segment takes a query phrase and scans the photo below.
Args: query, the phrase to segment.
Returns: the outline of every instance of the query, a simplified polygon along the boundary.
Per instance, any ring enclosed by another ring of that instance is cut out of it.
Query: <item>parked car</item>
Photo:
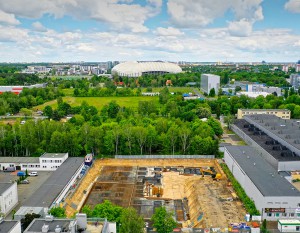
[[[26,123],[26,122],[27,121],[23,120],[19,123],[22,125]]]
[[[19,171],[17,174],[17,176],[26,176],[26,173],[23,171]]]
[[[20,184],[29,184],[30,183],[29,180],[25,180],[27,179],[20,181]]]
[[[31,172],[30,171],[29,176],[38,176],[38,173],[36,172]]]
[[[2,171],[7,172],[12,172],[16,171],[16,168],[14,167],[8,167],[4,170]]]

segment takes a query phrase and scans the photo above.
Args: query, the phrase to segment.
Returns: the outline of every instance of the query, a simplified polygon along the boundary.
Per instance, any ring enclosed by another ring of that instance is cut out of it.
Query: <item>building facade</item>
[[[0,183],[0,207],[1,211],[5,216],[10,213],[12,209],[16,206],[18,202],[18,198],[17,183],[15,182],[11,183]]]
[[[226,164],[236,179],[245,191],[249,198],[254,202],[257,209],[260,212],[263,219],[275,221],[281,219],[300,219],[300,192],[282,176],[269,164],[250,146],[229,146],[225,148],[224,159]]]
[[[300,75],[298,74],[291,74],[290,77],[290,84],[296,89],[298,89],[300,85]]]
[[[14,167],[16,171],[17,170],[21,170],[26,171],[24,170],[33,171],[55,171],[68,157],[68,153],[44,153],[43,155],[38,158],[36,157],[0,157],[0,166],[1,170],[5,170],[9,167]]]
[[[209,94],[210,90],[213,89],[215,90],[215,94],[216,92],[217,94],[220,87],[220,76],[211,74],[202,74],[201,77],[201,87],[202,91],[208,94]]]
[[[291,117],[291,111],[287,109],[238,109],[237,115],[237,119],[241,119],[244,118],[245,115],[250,115],[263,114],[274,115],[283,119],[290,119]]]

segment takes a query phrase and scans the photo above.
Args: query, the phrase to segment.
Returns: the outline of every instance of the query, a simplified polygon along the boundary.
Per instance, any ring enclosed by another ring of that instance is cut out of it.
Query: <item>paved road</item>
[[[18,196],[19,202],[17,206],[13,209],[17,210],[22,206],[25,201],[32,196],[48,178],[52,173],[52,172],[39,171],[37,177],[27,177],[27,181],[28,179],[30,183],[28,184],[19,184],[18,187]],[[15,180],[19,178],[15,175],[11,175],[10,173],[6,173],[6,174],[7,175],[3,176],[9,183],[9,177],[10,179],[11,180]],[[7,220],[11,220],[12,218],[12,211],[6,218]],[[1,172],[0,179],[2,178],[1,174],[5,172]]]

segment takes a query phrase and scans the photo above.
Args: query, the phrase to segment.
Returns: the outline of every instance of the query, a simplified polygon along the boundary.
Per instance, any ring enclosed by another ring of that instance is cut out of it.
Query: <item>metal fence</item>
[[[213,155],[115,155],[115,158],[118,159],[213,159],[216,157]]]

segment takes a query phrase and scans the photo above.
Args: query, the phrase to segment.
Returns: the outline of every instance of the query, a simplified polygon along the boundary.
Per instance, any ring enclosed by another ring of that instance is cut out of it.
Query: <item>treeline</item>
[[[17,123],[13,125],[4,125],[0,126],[0,156],[28,156],[39,155],[46,151],[49,152],[69,152],[71,156],[79,156],[91,151],[98,155],[110,155],[121,154],[125,155],[136,154],[218,154],[218,140],[214,137],[223,133],[219,122],[211,117],[206,123],[197,118],[191,122],[185,122],[178,118],[153,117],[149,117],[133,115],[126,116],[125,113],[107,106],[107,109],[102,111],[108,111],[108,114],[115,114],[116,118],[101,119],[101,115],[96,114],[96,122],[93,116],[88,122],[81,114],[76,114],[69,122],[65,123],[54,121],[27,121],[23,126]]]
[[[5,92],[0,95],[0,115],[3,115],[7,113],[11,113],[13,114],[17,113],[23,108],[31,108],[38,105],[42,104],[48,101],[53,100],[59,97],[64,95],[59,89],[51,87],[48,87],[44,88],[31,88],[33,89],[24,88],[22,92],[18,95],[15,94],[10,92]]]
[[[39,78],[37,75],[33,74],[15,73],[9,73],[8,71],[4,72],[5,73],[0,72],[0,86],[7,86],[14,85],[25,86],[34,84],[41,83],[45,82],[45,80]],[[14,69],[10,71],[13,72],[14,70]],[[0,70],[1,72],[1,67]],[[4,69],[3,71],[5,71]]]

